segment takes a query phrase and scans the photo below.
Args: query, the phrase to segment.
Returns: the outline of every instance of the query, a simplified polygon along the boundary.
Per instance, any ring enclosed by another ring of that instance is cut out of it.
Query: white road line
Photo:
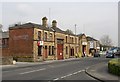
[[[47,69],[45,68],[41,68],[43,69],[34,70],[26,72],[20,73],[18,74],[26,74],[39,71]]]
[[[59,78],[55,78],[57,79],[53,79],[54,81],[59,80]]]
[[[63,76],[60,78],[53,79],[53,81],[55,81],[61,79],[74,75],[84,71],[86,70],[79,70],[81,71],[74,72],[74,73]]]
[[[78,73],[79,72],[75,72],[73,73],[74,75]]]
[[[74,75],[72,74],[67,74],[69,75],[65,75],[68,77]]]
[[[62,76],[61,79],[65,78],[66,77],[68,76]]]

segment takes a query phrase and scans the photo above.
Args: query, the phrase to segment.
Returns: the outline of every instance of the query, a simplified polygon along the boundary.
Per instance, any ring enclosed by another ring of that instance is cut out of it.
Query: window
[[[3,47],[7,47],[8,45],[8,38],[3,38],[2,41],[2,45]]]
[[[77,38],[75,38],[75,43],[77,43]]]
[[[47,32],[45,32],[44,39],[44,41],[47,41]]]
[[[75,47],[76,53],[78,52],[77,49],[79,48]]]
[[[49,55],[51,55],[51,46],[49,46]]]
[[[72,40],[70,36],[70,43],[72,43]]]
[[[54,46],[52,46],[52,55],[54,55]]]
[[[68,54],[68,47],[66,45],[66,54]]]
[[[73,42],[73,36],[72,38],[72,44]]]
[[[38,40],[41,40],[41,31],[38,31]]]
[[[67,35],[66,37],[66,44],[67,42]]]
[[[42,50],[42,46],[38,46],[38,56],[42,56],[42,52],[41,54]]]
[[[52,33],[50,33],[49,38],[50,36],[50,41],[54,40],[53,39]]]

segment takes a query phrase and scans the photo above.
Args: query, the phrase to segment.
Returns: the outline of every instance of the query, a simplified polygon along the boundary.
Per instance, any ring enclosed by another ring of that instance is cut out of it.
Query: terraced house
[[[47,21],[48,19],[45,17],[43,17],[42,20],[42,24],[27,23],[18,25],[18,24],[15,25],[11,27],[9,27],[9,55],[13,57],[14,57],[15,60],[20,61],[35,61],[52,60],[58,60],[70,58],[77,56],[75,57],[87,56],[89,53],[89,49],[87,39],[85,34],[78,34],[80,35],[71,34],[70,32],[61,30],[58,26],[57,28],[57,21],[55,20],[52,21],[52,25],[53,26],[49,27]]]

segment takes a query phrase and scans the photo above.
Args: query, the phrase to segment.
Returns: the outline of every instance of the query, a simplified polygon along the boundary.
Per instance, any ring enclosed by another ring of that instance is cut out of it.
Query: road
[[[49,81],[50,79],[50,81],[65,80],[93,80],[97,82],[99,82],[93,78],[89,76],[85,73],[85,69],[93,65],[98,64],[104,62],[108,62],[106,61],[110,60],[102,57],[98,58],[84,58],[68,61],[63,61],[47,64],[42,65],[38,65],[30,67],[21,68],[12,70],[12,69],[7,71],[3,71],[2,74],[2,79],[5,80],[45,80]]]

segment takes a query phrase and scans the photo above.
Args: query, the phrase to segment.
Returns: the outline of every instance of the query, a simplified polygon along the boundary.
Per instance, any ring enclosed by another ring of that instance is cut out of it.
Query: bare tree
[[[112,41],[110,37],[108,36],[110,35],[103,35],[100,40],[101,44],[107,46],[112,46]]]
[[[0,24],[0,33],[2,33],[2,24]]]

